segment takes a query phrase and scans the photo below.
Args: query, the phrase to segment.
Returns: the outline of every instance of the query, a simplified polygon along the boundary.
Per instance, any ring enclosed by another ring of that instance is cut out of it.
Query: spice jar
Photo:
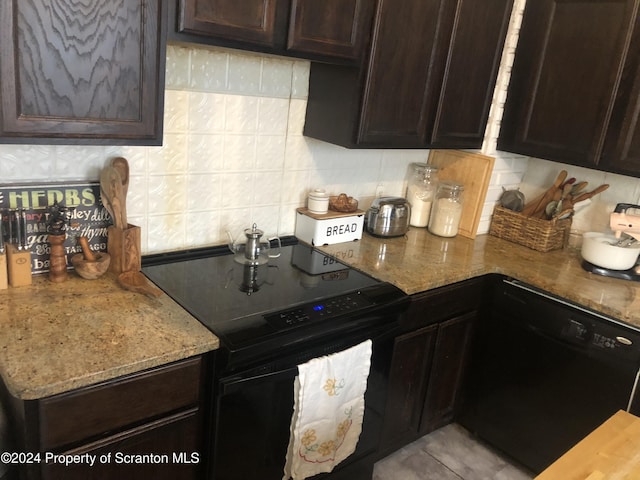
[[[464,187],[462,184],[451,182],[442,182],[438,186],[429,222],[428,228],[430,232],[436,235],[444,237],[453,237],[457,235],[462,213],[462,199]]]
[[[437,168],[423,163],[412,163],[410,166],[410,175],[407,186],[406,197],[411,206],[411,212],[409,224],[416,227],[426,227],[428,223],[434,195],[436,190],[437,180]]]

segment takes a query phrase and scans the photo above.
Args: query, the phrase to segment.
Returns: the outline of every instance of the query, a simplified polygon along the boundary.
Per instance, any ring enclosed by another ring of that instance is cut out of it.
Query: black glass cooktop
[[[252,266],[238,263],[231,254],[173,261],[167,256],[168,263],[145,265],[142,271],[151,280],[231,347],[257,341],[272,334],[310,323],[315,323],[374,307],[383,297],[385,304],[405,295],[397,289],[364,274],[304,244],[282,246],[280,257],[270,259],[266,265]],[[377,293],[361,295],[363,291],[373,290]]]

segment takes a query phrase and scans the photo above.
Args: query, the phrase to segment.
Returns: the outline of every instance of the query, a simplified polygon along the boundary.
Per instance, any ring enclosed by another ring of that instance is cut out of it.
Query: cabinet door
[[[46,138],[48,143],[160,144],[162,139],[162,116],[165,64],[166,0],[122,0],[105,2],[101,0],[43,2],[36,0],[7,0],[0,3],[0,143],[37,143],[37,138]]]
[[[353,60],[360,58],[369,35],[373,4],[373,0],[325,0],[320,2],[316,0],[292,0],[292,5],[287,47],[288,51],[338,57]]]
[[[480,148],[483,141],[505,39],[513,5],[513,0],[459,0],[454,18],[446,22],[454,25],[447,51],[445,71],[441,74],[442,84],[438,101],[434,106],[434,111],[430,114],[433,124],[429,129],[431,133],[429,145],[435,148]]]
[[[284,43],[286,14],[288,10],[287,1],[277,0],[181,0],[178,31],[187,33],[202,34],[260,46],[275,47]]]
[[[383,453],[393,450],[414,440],[417,436],[417,430],[422,409],[425,389],[429,376],[438,326],[432,325],[398,337],[395,341],[389,379],[389,387],[381,440]]]
[[[453,420],[460,397],[463,376],[468,360],[470,351],[472,334],[476,312],[471,312],[441,323],[439,327],[433,358],[432,372],[429,379],[419,431],[421,435],[450,423]]]
[[[636,21],[636,27],[625,60],[625,64],[617,96],[608,130],[601,162],[601,166],[606,170],[640,177],[640,41],[640,27]]]
[[[424,147],[427,142],[428,113],[438,94],[439,79],[431,75],[434,68],[442,68],[444,58],[438,50],[450,33],[451,27],[443,22],[451,14],[453,2],[445,0],[430,0],[397,2],[390,0],[379,0],[375,17],[370,60],[367,68],[360,124],[357,139],[357,143],[385,146]]]
[[[200,417],[192,411],[175,415],[137,428],[94,443],[82,446],[73,450],[63,452],[62,455],[78,455],[95,456],[95,464],[84,462],[68,466],[58,462],[43,463],[43,479],[60,480],[99,480],[120,479],[189,480],[200,479],[204,460],[200,439],[201,432]]]
[[[634,12],[638,5],[638,0],[538,0],[527,2],[509,88],[498,145],[499,149],[557,161],[594,167],[599,161],[633,21]]]

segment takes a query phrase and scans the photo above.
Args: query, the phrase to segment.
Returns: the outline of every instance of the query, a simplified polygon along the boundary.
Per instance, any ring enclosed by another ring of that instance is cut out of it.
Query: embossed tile
[[[167,89],[185,89],[189,87],[190,60],[190,56],[192,49],[176,45],[167,45],[166,58],[166,76],[165,80]]]
[[[224,137],[223,160],[223,170],[228,171],[249,171],[255,169],[256,159],[256,135],[232,134],[228,134]],[[241,201],[245,199],[238,199]]]
[[[289,100],[277,98],[260,98],[258,101],[258,120],[257,129],[260,134],[285,134],[287,130],[287,125],[289,114]]]
[[[228,80],[227,91],[230,93],[240,93],[250,95],[260,95],[260,79],[262,60],[262,56],[239,53],[234,52],[229,54],[228,72]]]
[[[0,145],[0,178],[2,183],[27,179],[37,181],[51,179],[54,172],[55,157],[56,153],[55,147],[51,146],[23,145]]]
[[[187,167],[187,134],[165,134],[162,147],[153,150],[149,155],[149,171],[150,175],[160,175],[184,173]]]
[[[216,174],[189,174],[187,177],[187,210],[191,212],[195,211],[219,209],[221,205],[222,191],[220,175]]]
[[[256,173],[254,177],[255,186],[254,190],[253,201],[253,206],[272,205],[279,205],[283,189],[283,177],[282,172],[266,172]]]
[[[282,170],[284,163],[286,139],[285,135],[258,135],[256,139],[256,170]]]
[[[183,175],[159,175],[157,176],[150,176],[148,180],[148,204],[149,214],[172,214],[178,212],[183,212],[186,208],[186,177]]]
[[[298,99],[307,99],[308,95],[310,65],[310,62],[308,61],[299,60],[294,62],[293,69],[292,88],[291,97]]]
[[[227,90],[228,82],[229,54],[225,51],[218,49],[196,48],[191,51],[191,55],[189,87],[192,90],[207,92],[223,92]]]
[[[255,133],[258,125],[258,110],[259,100],[257,97],[238,95],[227,95],[225,98],[225,132],[230,133]]]
[[[251,206],[253,199],[253,194],[254,184],[253,173],[247,172],[235,173],[224,174],[222,178],[222,207],[227,208],[237,208],[243,206]]]
[[[150,215],[148,219],[147,226],[148,233],[147,238],[147,245],[150,252],[159,252],[173,250],[177,244],[185,244],[185,225],[186,219],[184,213],[179,214],[165,215]]]
[[[189,105],[189,93],[185,91],[173,90],[166,90],[165,95],[164,126],[164,133],[183,133],[187,131],[189,127],[188,121]]]
[[[261,95],[273,97],[289,99],[291,93],[292,75],[292,71],[294,62],[289,60],[265,57],[262,63],[262,67],[259,91]]]
[[[187,246],[194,247],[205,245],[210,245],[223,243],[227,240],[219,237],[220,227],[220,210],[213,210],[207,211],[188,213],[186,215],[185,241]]]
[[[194,134],[189,135],[187,140],[188,148],[188,171],[192,173],[197,172],[201,173],[206,172],[211,173],[221,171],[223,167],[223,156],[224,136],[215,134]]]
[[[222,133],[225,127],[226,103],[226,94],[199,92],[190,92],[188,100],[189,124],[189,133]]]

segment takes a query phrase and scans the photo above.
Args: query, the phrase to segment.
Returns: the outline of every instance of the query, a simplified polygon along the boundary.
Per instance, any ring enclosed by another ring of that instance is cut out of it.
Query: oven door
[[[366,332],[350,335],[348,339],[322,342],[308,347],[303,354],[291,355],[273,362],[218,380],[214,419],[215,429],[212,479],[221,480],[245,480],[249,479],[282,480],[294,403],[293,392],[294,380],[298,373],[297,365],[317,357],[341,351],[368,339],[372,340],[372,358],[365,399],[365,412],[362,432],[355,452],[335,468],[330,478],[339,478],[338,472],[347,475],[350,480],[364,479],[368,480],[372,477],[373,457],[377,450],[380,437],[382,418],[386,401],[387,385],[394,338],[397,332],[397,323],[391,323]]]

